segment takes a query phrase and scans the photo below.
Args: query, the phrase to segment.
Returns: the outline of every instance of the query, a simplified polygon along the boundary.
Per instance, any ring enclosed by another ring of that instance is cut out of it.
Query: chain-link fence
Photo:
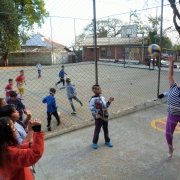
[[[61,121],[60,126],[56,127],[56,121],[53,116],[51,124],[53,131],[60,131],[92,120],[92,116],[89,108],[89,101],[93,94],[91,90],[92,85],[98,81],[102,88],[104,98],[114,97],[115,100],[110,107],[110,115],[117,112],[147,101],[156,98],[158,92],[163,92],[168,90],[167,74],[168,68],[168,64],[167,57],[171,54],[179,53],[172,49],[173,45],[178,44],[177,33],[173,28],[172,13],[166,17],[166,12],[170,11],[170,5],[164,5],[164,12],[163,31],[161,68],[159,77],[158,59],[151,59],[148,53],[147,48],[149,44],[155,43],[160,45],[160,35],[161,9],[159,4],[150,8],[146,4],[142,4],[143,9],[139,7],[140,10],[124,11],[120,10],[120,6],[127,6],[118,1],[96,1],[96,11],[97,15],[96,22],[96,35],[94,32],[93,1],[85,0],[71,2],[67,1],[46,1],[45,7],[49,12],[49,16],[45,18],[41,28],[34,25],[34,29],[30,31],[23,27],[18,20],[19,16],[9,10],[8,12],[0,11],[1,34],[7,35],[1,38],[1,68],[0,72],[1,76],[0,97],[5,97],[5,87],[10,79],[14,79],[14,90],[17,90],[15,78],[20,74],[20,70],[24,70],[26,83],[22,101],[28,109],[32,112],[33,116],[42,120],[44,132],[46,130],[47,120],[46,105],[42,103],[42,99],[48,95],[50,88],[55,88],[56,92],[55,96]],[[59,73],[63,64],[65,73],[64,79],[69,78],[76,89],[78,98],[82,104],[75,100],[73,102],[75,109],[73,110],[66,94],[66,89],[61,89],[63,82],[57,84],[61,76]],[[19,34],[18,40],[13,30],[14,26],[8,29],[7,24],[12,25],[11,21],[18,21],[19,31],[24,34]],[[5,57],[4,49],[8,49],[4,44],[8,46],[18,46],[20,40],[20,47],[14,47],[15,50],[9,52],[8,57]],[[78,114],[71,115],[74,110]],[[175,74],[178,77],[179,68]],[[38,62],[43,66],[39,68]],[[134,3],[128,1],[129,5]],[[160,82],[158,85],[158,78],[160,78]],[[111,10],[114,8],[114,15]],[[95,60],[98,61],[97,65]]]

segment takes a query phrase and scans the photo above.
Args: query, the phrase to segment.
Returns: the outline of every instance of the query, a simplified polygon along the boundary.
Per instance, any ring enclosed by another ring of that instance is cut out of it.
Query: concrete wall
[[[103,47],[99,46],[101,47],[97,48],[97,58],[100,59],[100,58],[107,59],[123,59],[122,53],[123,49],[122,51],[122,46],[109,46],[111,47],[105,46]],[[84,48],[83,57],[84,55],[87,59],[87,61],[94,61],[94,53],[93,48]],[[105,51],[109,50],[111,52],[110,56],[103,55],[102,57],[101,50],[102,48],[103,50],[103,48],[107,50]]]
[[[37,64],[37,63],[39,60],[41,64],[46,65],[51,65],[52,63],[51,52],[46,53],[42,52],[44,53],[38,52],[32,52],[28,53],[29,52],[25,53],[11,53],[8,59],[8,65],[11,66],[28,66]]]

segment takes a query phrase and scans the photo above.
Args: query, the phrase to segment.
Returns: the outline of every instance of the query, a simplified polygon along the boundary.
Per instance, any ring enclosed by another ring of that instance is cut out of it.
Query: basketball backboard
[[[137,37],[137,28],[138,28],[137,24],[135,24],[133,25],[122,26],[121,29],[121,38],[132,38]]]

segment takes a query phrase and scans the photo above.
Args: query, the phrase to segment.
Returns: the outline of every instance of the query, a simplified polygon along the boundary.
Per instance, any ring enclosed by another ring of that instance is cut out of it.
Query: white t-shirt
[[[36,64],[37,71],[38,70],[42,70],[42,65],[40,64]]]

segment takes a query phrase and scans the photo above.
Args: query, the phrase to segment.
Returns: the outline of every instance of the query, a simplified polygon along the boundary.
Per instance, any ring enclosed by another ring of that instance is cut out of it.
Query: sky
[[[38,32],[44,35],[48,38],[67,46],[67,47],[71,47],[75,40],[75,36],[79,35],[87,24],[91,23],[93,18],[93,0],[45,0],[45,6],[50,15],[50,18],[46,18],[44,23],[40,29],[35,24],[34,29],[34,33]],[[140,16],[142,20],[149,14],[153,16],[160,15],[161,11],[161,0],[128,0],[96,0],[96,16],[97,20],[100,19],[108,19],[108,15],[111,18],[116,18],[120,19],[125,22],[129,22],[130,11],[137,11],[138,16]],[[173,26],[172,19],[172,11],[169,5],[164,7],[164,21],[163,26],[164,28],[168,26]],[[170,34],[175,41],[173,36],[177,37],[177,33]],[[168,0],[164,0],[164,5],[168,4]],[[159,8],[152,8],[157,7]]]

